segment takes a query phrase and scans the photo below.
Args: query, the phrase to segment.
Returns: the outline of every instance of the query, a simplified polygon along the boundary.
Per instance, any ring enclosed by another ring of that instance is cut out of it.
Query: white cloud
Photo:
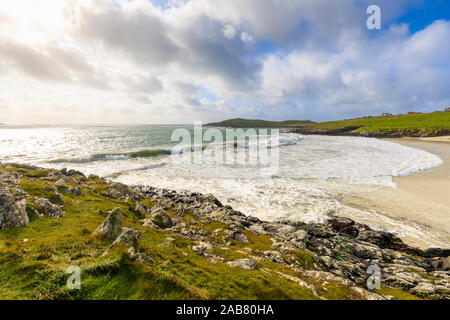
[[[219,0],[199,0],[166,2],[141,0],[62,0],[51,6],[47,1],[16,0],[0,5],[0,94],[4,100],[1,105],[10,107],[2,122],[47,122],[188,123],[199,118],[206,121],[238,116],[277,118],[311,118],[316,120],[368,114],[385,111],[403,112],[415,107],[427,111],[450,105],[448,87],[450,77],[449,56],[450,21],[438,21],[412,36],[407,26],[390,23],[410,1],[378,1],[382,9],[384,29],[374,37],[365,27],[365,9],[370,1],[342,0],[331,5],[329,1]],[[273,46],[266,51],[260,45],[269,43]]]

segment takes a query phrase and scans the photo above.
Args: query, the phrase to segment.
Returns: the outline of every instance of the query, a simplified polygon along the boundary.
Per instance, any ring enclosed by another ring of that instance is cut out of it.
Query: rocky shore
[[[335,129],[313,128],[315,127],[304,126],[306,127],[297,128],[290,131],[290,132],[304,135],[318,135],[341,136],[369,137],[374,138],[392,138],[415,137],[437,137],[450,135],[450,130],[443,128],[385,128],[373,131],[364,130],[364,126],[351,126]]]
[[[151,272],[168,272],[201,287],[188,269],[172,267],[188,257],[199,260],[205,270],[212,267],[222,281],[239,282],[239,277],[246,277],[248,273],[255,272],[254,278],[265,277],[266,286],[270,287],[281,281],[292,290],[301,290],[306,298],[329,299],[406,299],[413,298],[436,299],[450,299],[450,249],[433,248],[422,250],[408,246],[401,239],[390,233],[377,231],[346,218],[332,218],[322,224],[306,224],[293,221],[267,222],[235,210],[229,206],[224,205],[212,195],[187,192],[178,192],[146,186],[130,186],[112,182],[96,176],[86,177],[83,173],[72,170],[51,170],[18,164],[1,164],[0,170],[0,252],[6,258],[5,249],[1,244],[2,238],[15,237],[13,241],[20,241],[15,233],[5,233],[6,231],[42,227],[39,223],[51,223],[60,219],[72,224],[71,217],[83,217],[82,230],[79,235],[74,231],[69,234],[73,237],[86,238],[82,241],[101,241],[81,263],[91,264],[100,259],[105,259],[112,256],[115,248],[123,247],[131,263],[142,264]],[[101,210],[91,216],[84,216],[82,212],[73,208],[96,205],[104,201],[112,208],[108,214]],[[369,290],[366,284],[374,279],[369,271],[374,268],[380,268],[380,287]],[[64,260],[55,248],[50,254],[52,261]],[[14,263],[0,268],[0,280],[8,268],[14,268]],[[32,255],[29,251],[35,249],[24,249],[21,242],[20,247],[24,255]],[[211,294],[205,294],[202,298],[216,298]],[[185,245],[177,245],[178,239],[183,239]],[[225,276],[232,272],[238,279]],[[176,248],[177,258],[170,257]],[[95,230],[85,226],[96,224]],[[299,298],[298,294],[284,297]],[[206,281],[217,281],[211,276]]]

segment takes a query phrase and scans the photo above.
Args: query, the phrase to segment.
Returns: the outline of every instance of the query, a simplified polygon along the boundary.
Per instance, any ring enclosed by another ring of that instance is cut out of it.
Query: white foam
[[[122,152],[120,138],[111,140],[115,145],[106,147],[103,139],[96,139],[85,133],[74,136],[74,129],[54,129],[43,128],[31,133],[24,129],[18,130],[13,137],[0,140],[0,145],[2,149],[1,160],[17,161],[59,168],[65,167],[77,169],[89,174],[111,176],[115,173],[122,173],[114,179],[131,184],[148,184],[156,187],[212,193],[222,201],[247,214],[256,216],[266,220],[291,219],[307,222],[318,222],[333,214],[352,217],[365,216],[369,217],[370,213],[347,207],[339,201],[344,194],[379,186],[393,186],[392,177],[405,175],[443,164],[438,156],[424,151],[377,139],[354,137],[302,136],[282,133],[278,144],[271,138],[267,140],[259,141],[259,146],[279,146],[280,160],[279,171],[272,177],[262,176],[259,167],[248,165],[231,165],[217,166],[205,164],[188,164],[174,163],[169,155],[165,158],[121,158],[82,163],[64,163],[52,164],[47,161],[63,158],[85,158],[93,154],[109,152]],[[409,235],[414,234],[415,226],[404,226],[396,221],[392,221],[388,223],[392,229]],[[378,217],[372,222],[376,225]],[[123,148],[131,148],[125,144]],[[422,234],[417,230],[416,235]]]

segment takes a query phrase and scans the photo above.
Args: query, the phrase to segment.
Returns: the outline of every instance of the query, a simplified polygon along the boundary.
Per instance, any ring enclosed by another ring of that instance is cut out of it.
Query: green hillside
[[[397,137],[409,136],[414,137],[424,137],[450,135],[450,112],[435,112],[431,113],[423,113],[386,116],[366,117],[362,118],[333,121],[316,123],[308,120],[291,120],[278,122],[272,121],[244,119],[238,118],[215,123],[206,124],[209,126],[216,126],[238,128],[262,128],[266,127],[287,128],[295,128],[295,132],[305,134],[340,135],[365,136],[382,137],[382,136]]]
[[[435,113],[413,114],[389,116],[368,117],[355,119],[316,123],[308,127],[311,134],[320,132],[333,134],[338,133],[351,132],[356,134],[360,133],[364,135],[388,135],[411,136],[438,136],[450,134],[450,112],[433,112]]]
[[[314,124],[314,122],[307,120],[290,120],[278,122],[276,121],[271,121],[237,118],[215,123],[210,123],[206,126],[228,127],[237,128],[260,128],[273,127],[278,128],[291,127],[289,128],[296,127],[300,127]]]

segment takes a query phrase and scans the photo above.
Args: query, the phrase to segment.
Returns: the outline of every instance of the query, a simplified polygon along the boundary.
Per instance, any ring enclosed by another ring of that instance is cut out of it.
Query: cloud
[[[291,118],[320,120],[365,115],[381,112],[429,111],[450,105],[450,95],[446,87],[450,79],[449,20],[436,21],[417,33],[411,34],[407,25],[395,23],[399,16],[410,6],[420,4],[422,0],[375,1],[382,7],[383,31],[369,31],[366,27],[366,7],[374,1],[359,0],[323,1],[227,0],[153,1],[141,0],[61,0],[57,6],[35,5],[40,15],[26,15],[29,1],[18,0],[6,7],[0,6],[0,92],[6,104],[12,107],[11,119],[23,118],[25,122],[68,121],[71,112],[78,115],[73,121],[134,123],[153,122],[160,123],[220,120],[229,117],[261,117],[277,119]],[[24,111],[38,108],[41,115]]]
[[[93,87],[104,89],[108,87],[105,81],[87,61],[84,55],[78,50],[72,47],[59,46],[53,43],[40,47],[33,47],[5,38],[0,38],[0,57],[3,59],[3,63],[10,64],[13,70],[21,73],[26,76],[45,81],[70,82],[82,82]]]

